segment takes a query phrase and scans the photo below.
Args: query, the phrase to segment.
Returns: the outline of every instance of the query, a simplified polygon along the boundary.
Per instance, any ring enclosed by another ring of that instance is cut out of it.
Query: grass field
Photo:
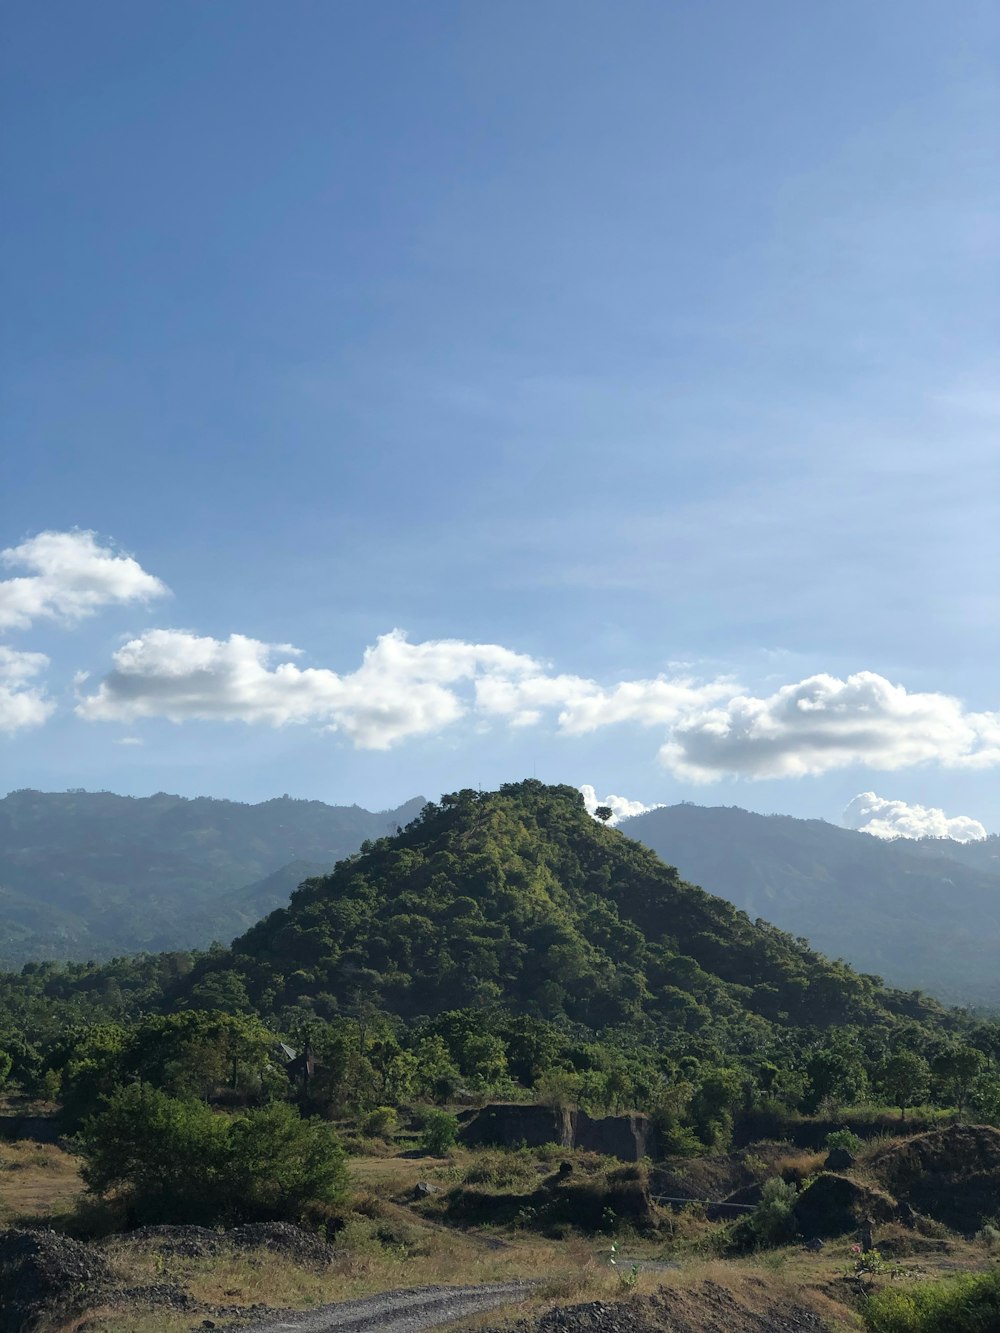
[[[79,1173],[80,1160],[55,1145],[39,1144],[29,1141],[19,1141],[12,1143],[0,1143],[0,1224],[9,1225],[34,1219],[46,1219],[69,1211],[79,1198],[84,1188]]]

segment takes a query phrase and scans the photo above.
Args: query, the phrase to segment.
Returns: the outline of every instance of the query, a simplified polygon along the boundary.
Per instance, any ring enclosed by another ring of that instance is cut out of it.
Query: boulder
[[[829,1153],[824,1163],[824,1169],[833,1172],[841,1172],[851,1167],[855,1161],[855,1157],[844,1147],[834,1147]]]

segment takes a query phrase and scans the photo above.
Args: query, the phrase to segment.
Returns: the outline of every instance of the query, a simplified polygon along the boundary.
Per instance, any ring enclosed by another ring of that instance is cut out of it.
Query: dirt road
[[[528,1298],[533,1284],[528,1282],[510,1281],[463,1287],[437,1287],[401,1290],[356,1300],[328,1305],[309,1311],[267,1316],[265,1320],[241,1326],[245,1333],[374,1333],[419,1333],[465,1317]]]

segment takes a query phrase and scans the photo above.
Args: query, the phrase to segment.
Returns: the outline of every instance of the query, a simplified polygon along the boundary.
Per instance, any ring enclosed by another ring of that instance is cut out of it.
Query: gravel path
[[[290,1312],[276,1317],[269,1314],[266,1321],[242,1326],[246,1333],[366,1333],[376,1330],[380,1333],[416,1333],[526,1298],[534,1285],[530,1282],[510,1281],[463,1287],[435,1287],[399,1290],[357,1300],[328,1305],[306,1312]]]

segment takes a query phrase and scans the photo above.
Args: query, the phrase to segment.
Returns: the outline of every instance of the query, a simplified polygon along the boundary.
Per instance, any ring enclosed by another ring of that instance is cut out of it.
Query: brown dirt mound
[[[607,1173],[585,1178],[554,1173],[538,1189],[524,1193],[493,1192],[479,1187],[457,1186],[445,1195],[445,1213],[452,1222],[505,1224],[518,1220],[525,1225],[544,1231],[554,1227],[572,1226],[586,1232],[606,1232],[622,1221],[643,1232],[656,1228],[658,1215],[650,1195],[646,1173],[640,1165],[626,1165]]]
[[[164,1254],[192,1257],[214,1256],[226,1249],[249,1250],[263,1248],[274,1251],[299,1264],[326,1266],[336,1257],[336,1250],[319,1237],[291,1224],[278,1222],[248,1224],[226,1231],[217,1231],[198,1226],[182,1226],[168,1225],[143,1227],[127,1233],[111,1235],[107,1240],[119,1245],[124,1242],[150,1245]]]
[[[655,1166],[650,1175],[651,1190],[654,1196],[668,1195],[673,1197],[721,1200],[761,1179],[760,1163],[764,1164],[771,1174],[780,1174],[788,1160],[796,1151],[787,1143],[758,1142],[749,1149],[728,1154],[691,1158],[673,1158]],[[749,1156],[752,1165],[746,1164]]]
[[[995,1217],[1000,1209],[1000,1130],[987,1126],[952,1125],[947,1128],[917,1135],[885,1149],[871,1158],[867,1166],[874,1176],[899,1199],[918,1211],[956,1230],[973,1231]]]
[[[799,1231],[807,1238],[839,1236],[856,1231],[866,1217],[875,1222],[886,1222],[896,1217],[897,1207],[895,1200],[883,1192],[841,1175],[825,1172],[800,1194],[794,1205],[794,1216]]]
[[[92,1303],[95,1296],[111,1284],[114,1274],[104,1259],[82,1243],[49,1231],[7,1230],[0,1233],[0,1333],[31,1333],[56,1317],[70,1319],[83,1313]]]

